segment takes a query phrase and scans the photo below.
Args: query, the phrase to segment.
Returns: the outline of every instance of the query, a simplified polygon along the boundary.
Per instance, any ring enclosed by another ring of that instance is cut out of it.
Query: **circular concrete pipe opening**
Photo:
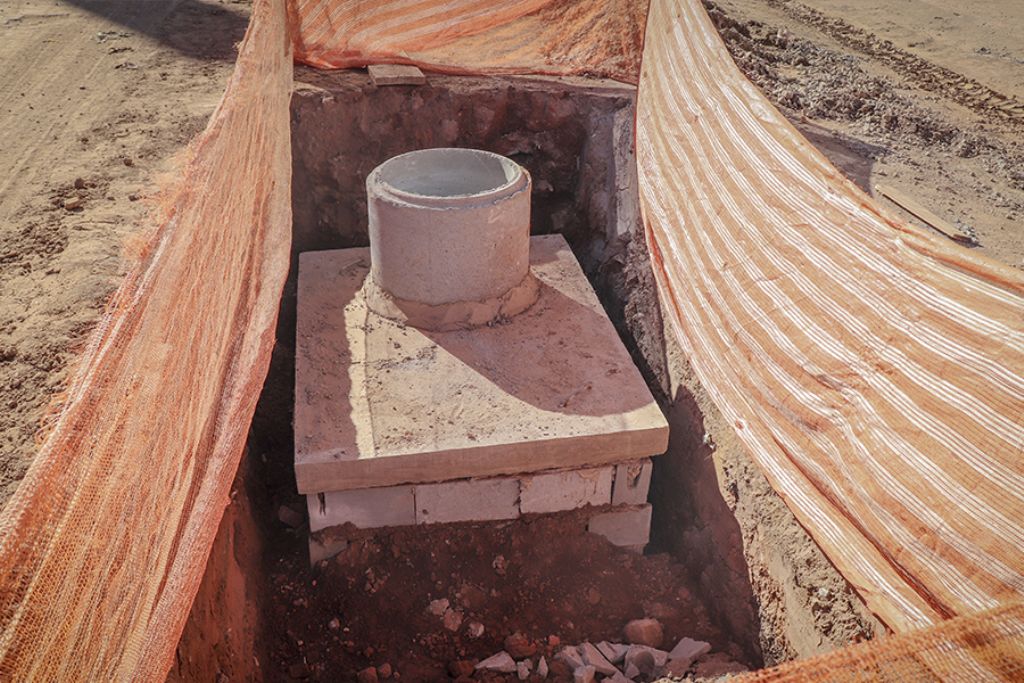
[[[485,151],[471,149],[441,148],[415,151],[392,158],[376,168],[367,178],[371,271],[367,286],[367,301],[376,313],[425,329],[440,330],[471,328],[516,315],[535,303],[539,286],[529,273],[530,177],[526,170],[508,158]]]

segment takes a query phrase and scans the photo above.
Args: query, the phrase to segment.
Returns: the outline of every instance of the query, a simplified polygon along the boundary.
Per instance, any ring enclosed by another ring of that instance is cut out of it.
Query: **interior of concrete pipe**
[[[292,106],[294,236],[291,274],[285,289],[274,357],[253,425],[247,452],[200,591],[178,650],[173,680],[459,680],[519,680],[516,674],[474,670],[475,664],[501,651],[528,652],[532,667],[524,680],[541,680],[535,666],[542,655],[550,669],[548,680],[572,680],[552,656],[562,644],[623,643],[626,622],[649,617],[661,623],[659,646],[670,650],[682,637],[708,642],[710,649],[695,666],[698,678],[786,661],[880,635],[884,631],[774,493],[697,383],[680,350],[664,332],[638,211],[633,138],[634,88],[614,82],[558,78],[430,76],[427,85],[374,88],[362,70],[327,73],[298,68]],[[532,176],[532,235],[563,235],[669,425],[668,450],[654,459],[648,499],[653,511],[650,542],[641,555],[587,531],[585,509],[499,522],[401,526],[369,531],[348,528],[342,552],[310,566],[306,499],[297,490],[293,460],[298,256],[303,252],[368,247],[366,175],[389,159],[380,172],[401,191],[434,196],[483,193],[513,181],[516,169],[489,155],[458,166],[448,161],[465,153],[438,149],[434,163],[412,167],[402,153],[431,148],[474,148],[512,159]]]

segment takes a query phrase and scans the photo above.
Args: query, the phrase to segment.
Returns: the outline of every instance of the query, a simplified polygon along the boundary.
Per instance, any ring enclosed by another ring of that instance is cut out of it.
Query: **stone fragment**
[[[530,660],[524,660],[517,662],[516,667],[518,680],[525,681],[530,676],[531,670],[531,664]]]
[[[340,627],[340,620],[336,617],[331,619],[328,623],[328,628],[331,630],[338,630]]]
[[[616,546],[630,547],[646,545],[649,539],[650,530],[651,508],[650,504],[641,506],[614,508],[610,511],[597,514],[588,521],[588,531],[604,537]]]
[[[596,672],[606,676],[611,675],[617,671],[616,667],[601,653],[597,647],[587,641],[578,646],[578,650],[585,664],[593,667]]]
[[[572,646],[566,646],[556,655],[555,659],[563,662],[569,666],[570,670],[574,670],[580,667],[584,666],[584,662],[576,647]]]
[[[594,666],[585,665],[574,670],[573,675],[573,679],[574,683],[594,683],[596,679],[596,672]]]
[[[525,476],[520,479],[520,509],[523,514],[552,512],[577,509],[588,505],[595,506],[606,505],[611,502],[612,486],[614,467],[609,467],[558,471],[531,476]]]
[[[483,624],[479,622],[473,622],[469,623],[467,627],[467,634],[471,639],[475,639],[480,637],[484,634],[485,628]]]
[[[444,598],[431,600],[428,607],[428,611],[435,616],[442,617],[449,608],[450,604],[448,599]]]
[[[393,672],[392,666],[386,662],[381,665],[377,667],[377,673],[379,678],[386,679],[391,677]]]
[[[277,517],[280,522],[291,528],[298,528],[303,525],[304,517],[298,512],[285,504],[278,507]]]
[[[542,656],[539,661],[537,667],[536,672],[542,679],[546,679],[549,671],[549,669],[546,658]]]
[[[505,638],[504,643],[505,650],[516,660],[532,657],[537,652],[537,645],[520,632],[516,632]]]
[[[665,666],[668,660],[668,653],[664,651],[642,645],[631,645],[624,658],[624,671],[628,677],[636,677],[630,674],[631,666],[640,672],[648,676],[653,675],[658,668]]]
[[[624,669],[624,675],[629,679],[634,679],[641,674],[640,670],[632,663],[626,663]]]
[[[367,667],[357,673],[357,679],[358,683],[378,683],[378,677],[376,668],[372,667]]]
[[[612,505],[641,505],[647,503],[647,499],[652,471],[652,463],[650,459],[618,464],[616,468],[612,493]]]
[[[63,204],[64,210],[73,211],[80,209],[84,206],[84,199],[79,196],[73,196],[64,200]]]
[[[517,670],[515,661],[506,651],[502,651],[478,663],[475,668],[478,670],[494,671],[502,673],[511,673]]]
[[[696,659],[711,651],[710,643],[699,641],[687,637],[681,639],[669,653],[669,660],[674,670],[680,668],[685,672],[692,664]]]
[[[616,643],[611,643],[603,641],[597,644],[597,648],[608,661],[614,664],[621,662],[629,648],[627,645]]]
[[[376,87],[400,85],[420,85],[426,83],[426,78],[423,72],[417,67],[412,65],[390,64],[376,64],[368,66],[368,74]]]
[[[495,478],[491,479],[453,481],[417,486],[415,492],[415,509],[416,523],[421,524],[473,521],[493,521],[517,518],[519,514],[519,481],[513,478]]]
[[[649,647],[656,648],[660,646],[663,640],[664,636],[663,628],[661,623],[655,619],[649,618],[631,620],[625,625],[623,633],[627,642],[631,644],[645,645]]]

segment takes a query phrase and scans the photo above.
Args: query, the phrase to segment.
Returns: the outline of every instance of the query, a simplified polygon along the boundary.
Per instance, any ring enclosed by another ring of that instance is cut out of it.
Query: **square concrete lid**
[[[369,249],[349,249],[302,253],[299,262],[295,408],[295,470],[299,492],[307,493],[437,481],[609,463],[661,454],[667,447],[668,425],[566,242],[558,235],[531,237],[531,268],[541,284],[541,297],[528,311],[503,323],[467,331],[441,332],[424,331],[381,317],[366,309],[361,287],[369,271]]]

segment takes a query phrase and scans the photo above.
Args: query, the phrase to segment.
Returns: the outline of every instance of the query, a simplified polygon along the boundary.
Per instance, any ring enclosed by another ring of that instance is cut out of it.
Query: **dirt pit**
[[[882,631],[791,515],[713,413],[676,345],[664,333],[640,222],[632,141],[635,90],[621,84],[580,79],[449,77],[430,74],[428,85],[374,88],[361,70],[327,73],[298,68],[292,106],[293,178],[293,269],[284,293],[273,362],[254,421],[245,471],[236,484],[236,503],[230,508],[181,648],[172,680],[218,677],[277,680],[519,680],[517,674],[475,671],[475,664],[510,647],[529,649],[533,681],[541,655],[552,670],[547,680],[573,680],[570,672],[552,657],[563,645],[625,641],[622,630],[628,621],[649,616],[662,623],[664,650],[686,637],[710,643],[711,651],[675,674],[708,677],[823,651]],[[652,542],[641,556],[587,533],[580,512],[501,523],[409,527],[365,533],[336,558],[309,567],[304,497],[297,495],[293,471],[292,403],[294,390],[295,270],[298,252],[368,245],[364,178],[379,164],[403,151],[440,146],[473,147],[512,157],[533,176],[533,234],[564,234],[670,422],[669,452],[654,459]],[[233,635],[214,637],[219,612],[240,611],[239,595],[258,622],[251,633],[229,618]],[[260,566],[229,548],[251,548],[262,547]],[[239,535],[258,535],[258,542],[238,542]]]
[[[710,642],[713,651],[700,662],[745,659],[742,649],[712,623],[684,567],[665,553],[642,556],[616,547],[583,529],[584,523],[571,514],[519,520],[503,524],[408,527],[384,531],[351,544],[341,555],[310,570],[298,549],[275,566],[270,578],[276,596],[269,618],[287,628],[274,642],[273,667],[293,678],[306,676],[320,680],[349,680],[368,667],[375,667],[382,681],[388,671],[398,671],[402,681],[440,681],[473,672],[472,665],[505,649],[531,662],[534,672],[541,656],[554,668],[549,680],[572,680],[571,673],[553,659],[561,644],[624,642],[623,627],[630,619],[656,617],[665,630],[662,647],[669,649],[684,636]],[[516,675],[480,671],[473,680],[518,680]],[[303,545],[299,531],[296,546]]]

